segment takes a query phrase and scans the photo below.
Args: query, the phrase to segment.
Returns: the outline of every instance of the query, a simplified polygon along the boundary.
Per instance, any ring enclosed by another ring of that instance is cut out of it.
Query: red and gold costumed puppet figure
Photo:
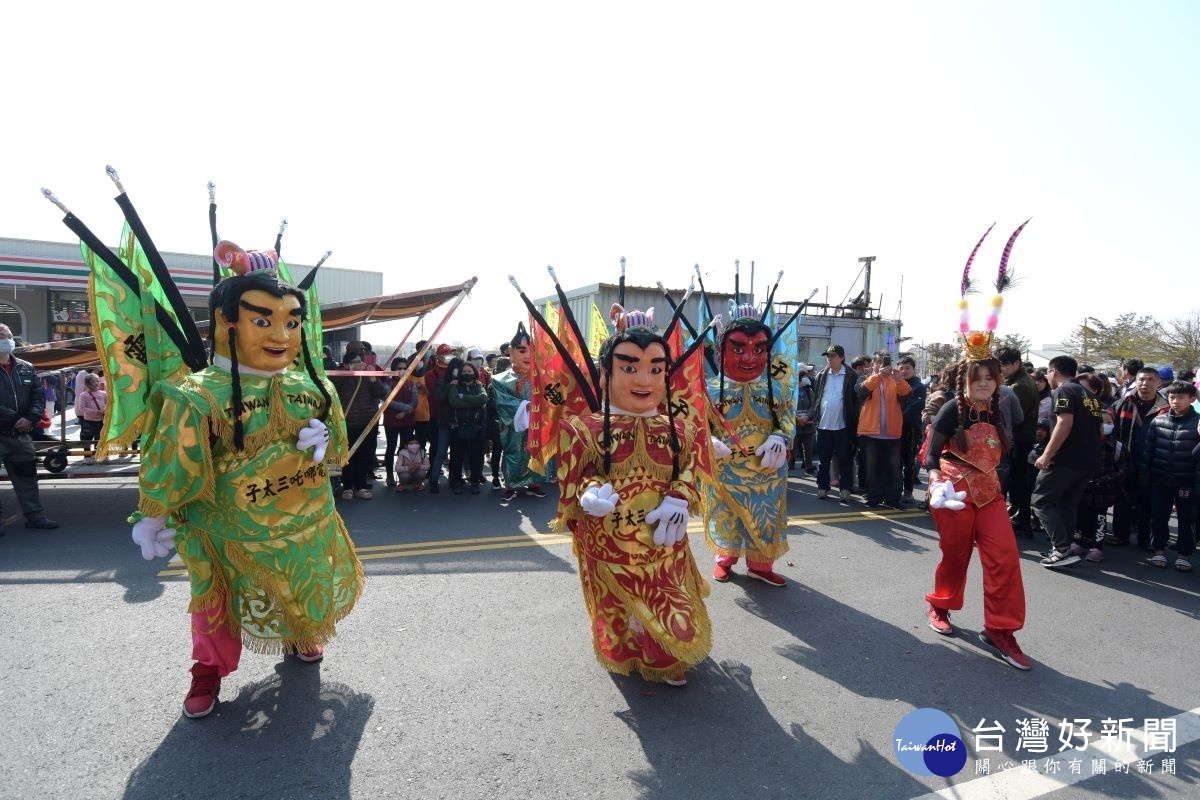
[[[963,608],[968,566],[974,549],[978,552],[983,570],[984,626],[979,638],[1001,659],[1017,669],[1030,670],[1031,664],[1013,635],[1025,625],[1025,600],[1019,554],[997,469],[1011,445],[999,405],[999,387],[1002,381],[1000,363],[990,352],[1002,300],[1000,293],[1011,280],[1006,268],[1009,253],[1024,224],[1013,233],[1004,249],[986,331],[971,331],[966,315],[970,265],[983,240],[975,246],[963,275],[960,328],[964,349],[957,370],[957,397],[941,408],[932,425],[925,462],[929,475],[929,506],[938,531],[942,557],[935,572],[934,589],[927,594],[929,627],[941,635],[954,636],[949,613]]]
[[[686,684],[685,671],[706,657],[711,647],[711,625],[703,600],[709,590],[694,561],[686,535],[688,520],[699,508],[697,456],[704,431],[670,417],[668,378],[672,355],[667,340],[653,330],[652,316],[614,306],[615,335],[605,341],[598,357],[604,410],[562,419],[558,451],[561,491],[558,520],[570,528],[597,659],[607,669],[618,674],[640,673],[644,679],[679,686]]]

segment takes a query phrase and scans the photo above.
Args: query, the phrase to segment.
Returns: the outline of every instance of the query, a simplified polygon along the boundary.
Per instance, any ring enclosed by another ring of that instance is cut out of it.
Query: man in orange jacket
[[[912,390],[908,383],[900,379],[893,365],[890,353],[881,350],[874,354],[870,375],[856,385],[855,390],[862,403],[858,421],[859,442],[866,464],[866,495],[868,507],[884,506],[899,509],[901,477],[900,448],[903,419],[899,398],[909,395]]]

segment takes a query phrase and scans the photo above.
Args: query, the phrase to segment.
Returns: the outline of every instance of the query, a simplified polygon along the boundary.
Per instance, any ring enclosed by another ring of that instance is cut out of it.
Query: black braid
[[[720,366],[720,381],[718,409],[724,414],[724,397],[725,375],[724,365],[726,349],[726,337],[723,336],[720,344],[720,351],[718,363]]]
[[[768,407],[771,415],[773,426],[773,430],[783,430],[775,408],[773,397],[772,360],[769,353],[766,369],[768,396]]]
[[[318,418],[324,423],[332,406],[332,399],[325,387],[324,382],[318,378],[307,344],[307,338],[303,327],[301,327],[301,348],[307,373],[312,381],[316,384],[317,388],[324,400],[324,406],[321,411]]]
[[[675,415],[670,392],[670,378],[666,377],[669,373],[664,370],[665,382],[665,394],[671,438],[672,464],[672,483],[678,480],[680,472],[680,459],[681,445],[675,423]]]
[[[244,410],[238,364],[236,340],[236,330],[231,326],[228,330],[230,349],[232,388],[233,412],[235,417],[234,428],[234,445],[237,450],[242,450],[244,446],[244,428],[242,417]]]
[[[612,452],[611,443],[612,439],[611,434],[611,422],[610,399],[608,388],[606,385],[604,393],[604,410],[603,433],[601,444],[604,449],[604,474],[607,479],[611,470]],[[611,371],[607,379],[611,382]]]
[[[993,395],[991,401],[991,411],[993,418],[1000,423],[994,425],[1001,443],[1001,456],[1006,455],[1009,450],[1009,443],[1007,429],[1003,422],[1000,412],[999,405],[999,385],[998,383],[997,390]]]
[[[964,424],[968,421],[969,408],[967,400],[967,391],[966,387],[969,368],[966,361],[960,363],[956,380],[956,401],[958,417],[958,425],[955,434],[955,442],[960,452],[966,453],[968,448]]]

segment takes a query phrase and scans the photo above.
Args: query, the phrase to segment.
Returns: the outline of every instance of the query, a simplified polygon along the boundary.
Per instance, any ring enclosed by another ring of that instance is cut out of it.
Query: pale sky
[[[699,262],[711,289],[731,291],[733,260],[755,261],[760,285],[783,269],[779,299],[802,299],[814,288],[835,303],[850,291],[862,256],[876,256],[872,290],[892,318],[903,295],[904,334],[919,342],[948,341],[956,328],[958,277],[971,247],[989,224],[998,223],[975,263],[981,285],[993,279],[1004,240],[1031,216],[1009,263],[1021,280],[1008,296],[998,333],[1018,331],[1039,344],[1060,340],[1087,315],[1106,322],[1129,310],[1169,319],[1200,309],[1197,257],[1189,244],[1199,216],[1200,12],[1193,2],[1034,2],[528,3],[20,3],[6,10],[4,167],[0,190],[0,236],[71,242],[58,212],[37,194],[45,184],[107,241],[115,241],[121,222],[104,166],[114,164],[161,249],[202,254],[209,247],[206,182],[217,183],[222,235],[250,249],[270,246],[281,217],[290,219],[284,257],[306,264],[333,248],[332,267],[383,271],[386,293],[459,283],[474,275],[480,283],[439,337],[493,346],[510,335],[523,311],[505,276],[514,272],[531,297],[550,293],[545,266],[553,263],[566,288],[617,278],[620,256],[627,257],[629,284],[683,286]],[[363,336],[378,343],[400,338],[398,326],[368,326]],[[974,326],[985,324],[988,293],[971,297]]]

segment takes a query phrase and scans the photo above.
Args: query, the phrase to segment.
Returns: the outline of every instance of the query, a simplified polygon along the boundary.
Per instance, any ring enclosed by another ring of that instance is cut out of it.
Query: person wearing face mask
[[[470,493],[479,495],[482,482],[483,446],[486,430],[485,408],[488,396],[480,380],[476,365],[468,361],[459,368],[456,380],[451,382],[447,397],[452,420],[451,426],[452,436],[450,451],[450,487],[454,494],[462,494],[464,465],[469,475]]]
[[[429,470],[429,461],[420,442],[415,438],[410,438],[396,456],[394,465],[395,473],[395,489],[397,493],[404,492],[408,485],[412,485],[415,491],[422,491],[425,486],[424,482]]]
[[[450,421],[449,411],[445,398],[445,388],[448,383],[447,373],[453,361],[461,361],[454,358],[454,349],[451,345],[443,343],[436,346],[434,357],[425,371],[424,377],[429,403],[429,432],[431,468],[429,480],[431,494],[437,494],[439,490],[439,478],[451,440],[449,425]]]
[[[26,519],[25,527],[33,529],[53,529],[59,527],[57,523],[47,518],[40,500],[32,435],[35,425],[42,420],[45,402],[42,382],[32,364],[13,355],[17,343],[8,325],[0,324],[0,454]],[[0,514],[0,536],[4,533],[3,516]]]
[[[1103,526],[1107,510],[1114,502],[1122,487],[1124,464],[1124,452],[1121,444],[1113,435],[1114,427],[1112,411],[1107,409],[1102,412],[1101,439],[1101,463],[1098,472],[1090,479],[1079,504],[1076,527],[1070,552],[1092,562],[1103,562],[1104,531]]]
[[[810,375],[813,366],[801,363],[798,367],[799,378],[796,412],[796,431],[789,468],[793,470],[796,468],[796,460],[800,459],[803,470],[810,477],[817,473],[813,461],[816,430],[813,423],[815,392]]]
[[[384,459],[386,471],[386,485],[391,488],[397,485],[393,469],[398,443],[406,442],[415,437],[415,424],[414,413],[416,406],[416,380],[410,378],[400,388],[384,412],[383,421],[386,442]],[[398,376],[394,379],[399,380],[407,370],[408,366],[407,360],[401,357],[393,359],[389,369]]]

